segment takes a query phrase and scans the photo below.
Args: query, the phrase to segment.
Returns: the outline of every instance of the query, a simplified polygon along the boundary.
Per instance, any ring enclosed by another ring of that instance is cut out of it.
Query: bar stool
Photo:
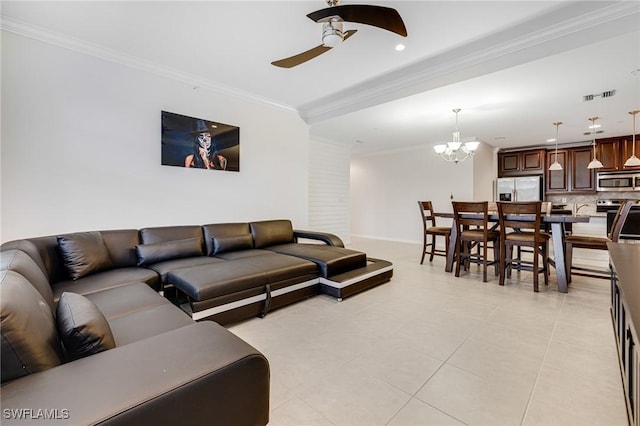
[[[487,269],[489,265],[494,265],[495,271],[495,275],[498,276],[499,240],[500,232],[489,228],[488,223],[488,202],[456,202],[452,202],[454,214],[454,224],[457,228],[458,236],[456,242],[456,257],[458,261],[456,268],[455,276],[459,278],[461,265],[464,264],[466,270],[470,262],[483,265],[483,282],[487,282]],[[488,260],[488,252],[489,244],[491,242],[495,258],[491,261]],[[476,254],[472,253],[473,246],[478,246],[478,250]],[[472,217],[465,216],[465,214],[472,215]],[[475,229],[469,229],[472,225]]]
[[[539,292],[539,274],[544,272],[544,283],[548,286],[549,270],[549,264],[548,259],[550,234],[541,231],[542,219],[541,202],[498,202],[499,223],[501,232],[500,251],[500,275],[499,284],[504,286],[505,275],[510,277],[512,268],[516,268],[520,270],[530,270],[534,272],[533,281],[534,292]],[[529,247],[533,249],[533,260],[532,265],[520,258],[520,247]],[[532,221],[517,217],[523,215],[532,216],[536,219]],[[514,246],[518,247],[518,257],[513,258],[513,250]],[[542,255],[543,267],[539,268],[539,255]],[[512,228],[513,232],[507,232],[507,228]],[[530,231],[521,231],[525,229]]]
[[[429,261],[431,262],[435,256],[433,255],[446,256],[449,249],[449,243],[451,232],[451,227],[436,226],[436,222],[431,201],[418,201],[418,205],[421,213],[423,228],[423,246],[420,264],[423,264],[425,256],[428,252],[430,255]],[[441,236],[445,238],[445,250],[436,249],[436,237]],[[427,243],[428,236],[431,236],[431,242]],[[427,250],[428,246],[432,249]]]

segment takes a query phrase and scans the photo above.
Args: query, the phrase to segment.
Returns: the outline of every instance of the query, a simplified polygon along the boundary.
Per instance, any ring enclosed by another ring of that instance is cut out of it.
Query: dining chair
[[[487,267],[494,264],[495,271],[495,275],[498,276],[499,242],[499,231],[489,228],[488,221],[488,202],[459,202],[453,201],[454,221],[457,231],[455,254],[457,260],[455,276],[459,278],[461,265],[467,270],[469,263],[473,262],[482,265],[483,269],[483,282],[487,282]],[[490,242],[493,250],[493,260],[488,260],[488,250]],[[478,251],[474,254],[471,250],[478,245]]]
[[[498,218],[501,232],[500,245],[500,273],[499,284],[504,286],[505,276],[510,278],[512,269],[533,271],[533,282],[534,292],[539,292],[539,274],[544,273],[544,283],[548,286],[549,270],[549,243],[550,235],[542,231],[542,216],[541,201],[535,202],[498,202]],[[520,247],[527,247],[532,249],[533,257],[533,262],[526,261],[521,258]],[[518,247],[518,254],[516,258],[512,257],[514,247]],[[538,267],[540,255],[542,259],[542,268]],[[524,216],[530,217],[525,220]]]
[[[430,254],[429,261],[432,262],[434,255],[445,256],[449,249],[449,243],[451,232],[451,227],[440,226],[436,226],[436,221],[433,208],[431,201],[418,201],[418,205],[421,213],[423,228],[423,242],[422,255],[420,264],[423,264],[426,253]],[[437,249],[436,246],[436,237],[443,236],[445,240],[445,250]],[[428,237],[432,240],[429,244]]]
[[[549,215],[551,215],[552,211],[552,202],[548,202],[542,201],[540,210],[543,217]],[[540,226],[543,232],[551,239],[551,224],[543,220]],[[518,246],[517,249],[518,259],[522,259],[521,258],[522,253],[532,253],[532,251],[527,249],[523,250],[523,246]]]
[[[571,282],[572,274],[606,279],[610,278],[609,272],[604,270],[598,270],[589,268],[573,266],[572,261],[574,248],[597,250],[608,250],[607,242],[618,242],[623,227],[634,201],[628,200],[618,208],[607,237],[597,237],[573,234],[565,237],[564,245],[565,247],[565,260],[567,272],[567,282]]]

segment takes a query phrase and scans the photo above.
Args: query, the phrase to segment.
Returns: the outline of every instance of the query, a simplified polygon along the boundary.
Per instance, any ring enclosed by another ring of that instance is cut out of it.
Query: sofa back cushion
[[[203,225],[203,229],[207,251],[207,255],[213,255],[233,251],[253,249],[253,239],[250,227],[248,223],[224,223],[222,224],[215,224]]]
[[[110,327],[103,314],[92,301],[80,294],[65,292],[60,296],[57,308],[57,325],[59,334],[64,346],[68,358],[72,360],[95,354],[115,347],[115,340]]]
[[[75,280],[96,272],[112,268],[113,264],[108,250],[100,232],[96,231],[90,232],[82,232],[63,235],[58,237],[58,244],[63,261],[68,270],[70,277]]]
[[[203,248],[204,246],[204,241],[202,227],[194,225],[194,226],[186,225],[188,226],[179,226],[157,227],[144,228],[140,230],[140,242],[143,244],[149,244],[158,243],[181,240],[192,238],[198,238]]]
[[[0,271],[0,317],[1,349],[0,358],[2,383],[20,377],[57,366],[62,363],[60,342],[57,332],[54,316],[49,306],[35,288],[21,275],[13,271]]]
[[[40,252],[38,246],[31,241],[27,239],[17,240],[11,241],[4,243],[0,246],[1,250],[18,250],[23,252],[27,254],[37,265],[49,280],[49,272],[44,262]],[[57,245],[57,240],[54,240],[56,247]]]
[[[167,260],[198,256],[202,256],[202,246],[200,238],[194,237],[194,238],[146,244],[141,244],[135,247],[138,259],[137,266],[144,266]]]
[[[261,248],[281,244],[291,243],[294,242],[294,237],[292,223],[288,220],[270,220],[268,221],[260,221],[250,223],[251,232],[253,236],[255,248]]]
[[[112,262],[114,268],[129,267],[136,266],[137,258],[135,248],[138,244],[140,244],[139,233],[137,229],[123,229],[121,230],[114,230],[100,231],[105,245],[109,252]]]
[[[47,303],[54,313],[56,307],[51,287],[47,278],[42,270],[30,256],[21,250],[11,249],[1,251],[0,258],[0,270],[10,270],[18,273],[27,279],[40,294]]]
[[[70,279],[68,271],[63,261],[58,245],[57,236],[47,236],[41,237],[31,238],[25,241],[36,248],[38,255],[37,257],[44,266],[49,282],[53,284],[59,281],[68,280]],[[19,249],[26,252],[37,262],[36,256],[30,251],[25,251],[20,245]]]

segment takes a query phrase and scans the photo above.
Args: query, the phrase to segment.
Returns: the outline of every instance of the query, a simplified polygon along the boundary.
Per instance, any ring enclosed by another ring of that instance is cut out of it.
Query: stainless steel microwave
[[[597,191],[629,191],[640,190],[640,172],[612,173],[601,172],[597,174]]]

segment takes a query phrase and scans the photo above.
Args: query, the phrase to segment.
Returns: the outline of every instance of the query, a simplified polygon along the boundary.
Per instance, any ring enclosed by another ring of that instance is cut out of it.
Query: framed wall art
[[[161,165],[203,169],[232,171],[239,172],[240,168],[239,159],[239,127],[198,118],[190,117],[170,112],[162,111],[161,116]]]

